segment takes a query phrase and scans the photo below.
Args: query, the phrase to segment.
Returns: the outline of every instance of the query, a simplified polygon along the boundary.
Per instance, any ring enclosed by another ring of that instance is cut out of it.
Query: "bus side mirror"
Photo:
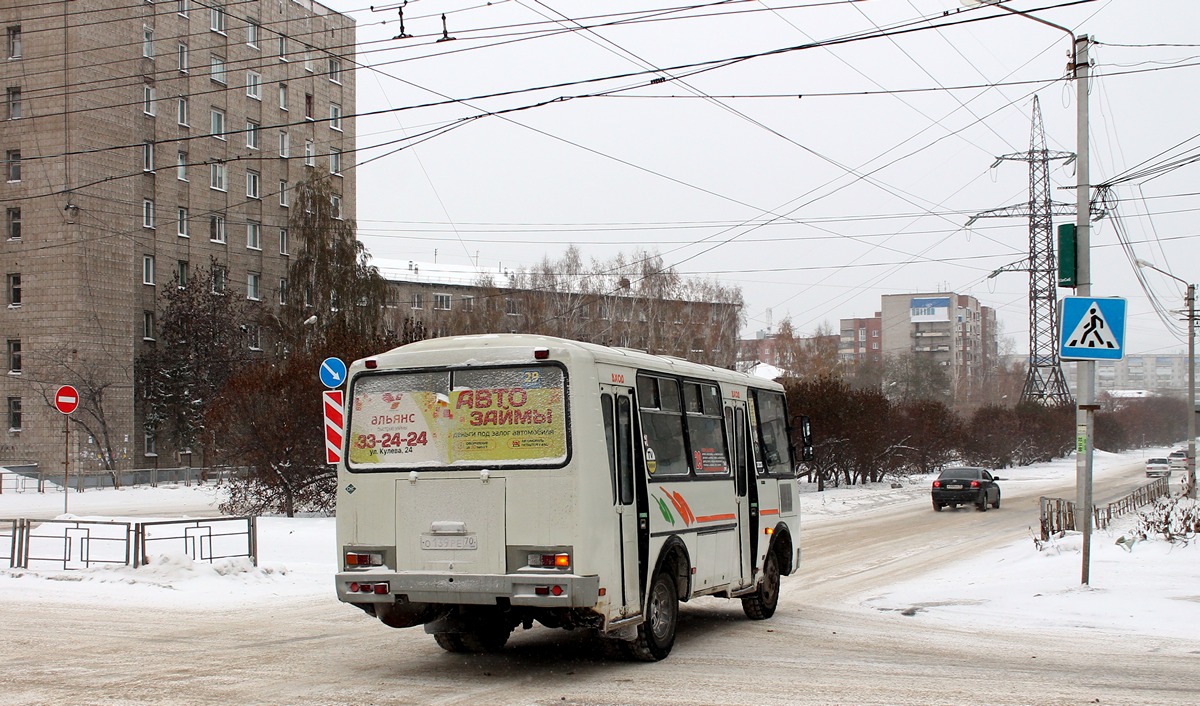
[[[800,421],[802,444],[802,453],[801,457],[804,462],[812,462],[814,458],[812,432],[810,420],[808,416],[801,416]]]

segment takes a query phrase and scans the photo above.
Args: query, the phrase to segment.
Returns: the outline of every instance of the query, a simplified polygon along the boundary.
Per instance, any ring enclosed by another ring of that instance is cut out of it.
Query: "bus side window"
[[[612,485],[612,495],[614,504],[616,503],[618,482],[617,477],[617,462],[616,431],[614,421],[613,399],[611,394],[605,393],[600,396],[605,435],[606,446],[610,471],[610,478]]]
[[[617,479],[620,504],[629,505],[634,502],[634,475],[632,414],[631,403],[628,397],[622,396],[617,399],[617,472]]]

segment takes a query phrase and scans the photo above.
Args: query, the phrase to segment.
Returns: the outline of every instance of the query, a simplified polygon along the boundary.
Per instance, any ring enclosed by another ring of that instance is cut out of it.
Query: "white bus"
[[[442,648],[456,653],[499,650],[517,625],[592,629],[634,658],[650,661],[666,658],[674,644],[679,602],[702,596],[740,598],[749,618],[769,619],[778,604],[781,578],[799,566],[799,510],[787,409],[780,384],[684,360],[542,336],[503,334],[443,338],[413,343],[354,363],[349,370],[346,432],[337,490],[338,597],[394,627],[424,626]],[[811,454],[804,421],[804,454]]]

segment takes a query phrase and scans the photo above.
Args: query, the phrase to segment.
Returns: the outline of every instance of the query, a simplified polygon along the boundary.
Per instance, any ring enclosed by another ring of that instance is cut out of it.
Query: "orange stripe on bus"
[[[701,522],[708,522],[726,520],[732,520],[736,519],[736,515],[731,513],[729,514],[724,514],[704,516],[696,517],[696,521]]]
[[[776,509],[764,509],[760,511],[760,515],[778,515],[780,510]]]

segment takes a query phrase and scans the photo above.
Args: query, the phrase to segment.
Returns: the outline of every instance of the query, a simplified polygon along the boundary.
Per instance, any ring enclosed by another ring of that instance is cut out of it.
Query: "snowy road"
[[[1200,641],[1187,642],[1106,631],[1051,631],[939,622],[862,606],[872,593],[1021,536],[1037,522],[1037,495],[1072,493],[1046,482],[1008,482],[1001,510],[933,513],[926,497],[847,516],[819,515],[804,527],[802,572],[786,580],[779,612],[768,622],[748,622],[737,603],[708,598],[683,607],[676,649],[665,662],[650,664],[603,661],[586,635],[537,628],[516,633],[502,654],[477,656],[445,654],[421,629],[390,630],[326,594],[216,610],[196,606],[152,607],[77,605],[32,596],[29,602],[0,599],[0,704],[493,704],[1196,704],[1200,699]],[[1140,481],[1141,465],[1131,463],[1097,480],[1097,500],[1121,484]]]

